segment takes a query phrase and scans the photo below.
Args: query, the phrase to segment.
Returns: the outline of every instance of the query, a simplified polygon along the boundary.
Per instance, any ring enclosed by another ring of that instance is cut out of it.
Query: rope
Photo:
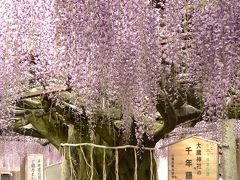
[[[152,152],[150,149],[149,153],[150,151],[150,177],[151,175],[150,180],[153,180],[153,161]]]
[[[88,162],[86,158],[85,154],[81,146],[80,149],[83,155],[83,157],[87,166],[90,168],[91,168],[91,166]]]
[[[82,153],[83,157],[84,160],[87,166],[91,169],[91,165],[89,164],[87,160],[84,152],[81,146],[80,145],[80,149]],[[90,177],[89,172],[87,168],[86,167],[87,174],[90,179]]]
[[[71,154],[71,148],[70,145],[68,150],[69,152],[68,153],[69,157],[70,171],[71,178],[72,178],[73,172],[74,171],[73,168]]]
[[[62,170],[61,174],[64,180],[66,177],[66,160],[65,156],[66,152],[65,153],[65,148],[62,148],[60,147],[61,156],[63,157]]]
[[[150,180],[154,180],[153,167],[153,152],[157,149],[155,148],[141,147],[132,145],[118,146],[112,147],[114,146],[106,146],[89,143],[71,144],[65,143],[60,145],[62,148],[63,146],[64,153],[65,155],[65,147],[69,147],[69,159],[70,157],[70,147],[79,147],[82,154],[84,160],[87,166],[91,171],[91,174],[88,174],[90,180],[93,180],[94,176],[93,148],[102,148],[103,150],[103,160],[102,167],[103,167],[102,171],[103,175],[102,173],[103,180],[105,180],[107,179],[106,160],[106,149],[111,150],[115,150],[115,174],[116,180],[119,180],[119,154],[118,150],[123,149],[132,148],[134,151],[135,164],[134,167],[134,180],[137,180],[138,178],[138,165],[137,154],[137,150],[141,149],[142,150],[148,150],[150,153]],[[83,150],[83,146],[89,146],[91,147],[90,152],[90,164],[89,164],[87,159]],[[169,144],[157,148],[159,149],[164,148],[169,146]],[[70,160],[71,172],[72,175],[72,164]]]
[[[118,154],[118,149],[115,149],[115,170],[116,180],[119,180],[118,165],[118,159],[119,161]]]
[[[135,163],[135,167],[134,176],[134,180],[137,180],[137,154],[136,149],[134,149],[134,153]]]
[[[94,170],[93,157],[93,148],[95,147],[91,147],[91,152],[90,150],[91,155],[90,153],[91,165],[91,176],[90,180],[93,180],[94,174]]]
[[[141,147],[132,145],[118,146],[108,146],[98,145],[90,143],[86,143],[74,144],[63,143],[60,145],[64,147],[65,146],[77,147],[80,146],[90,146],[98,148],[107,149],[114,149],[112,150],[121,149],[131,148],[135,149],[148,150],[156,150],[156,148]],[[164,146],[160,147],[162,148],[167,147],[168,145]]]
[[[171,145],[176,144],[176,143],[185,139],[187,139],[191,137],[193,137],[196,135],[190,135],[192,136],[188,136],[180,140],[175,141],[171,143],[157,147],[157,148],[141,147],[132,145],[118,146],[112,147],[114,146],[108,146],[98,145],[90,143],[83,143],[75,144],[63,143],[59,145],[63,147],[66,146],[78,147],[85,146],[91,146],[104,149],[125,149],[129,148],[145,150],[150,150],[154,151],[156,150],[165,148],[170,146]],[[211,140],[204,139],[204,140],[209,142],[213,142],[219,145],[220,145],[222,144]]]
[[[106,180],[107,176],[106,167],[106,149],[103,149],[103,180]]]

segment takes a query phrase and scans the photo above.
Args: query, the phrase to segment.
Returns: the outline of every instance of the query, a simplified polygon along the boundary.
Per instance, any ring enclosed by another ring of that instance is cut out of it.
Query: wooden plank
[[[24,92],[21,97],[21,99],[34,97],[50,93],[58,92],[62,91],[66,91],[70,88],[69,87],[65,85],[60,85],[62,86],[58,86],[52,87],[48,89],[38,89],[34,91]]]
[[[185,179],[186,180],[218,180],[218,147],[217,143],[194,137],[190,137],[192,138],[185,139],[181,141],[169,146],[168,167],[169,180],[181,180]]]

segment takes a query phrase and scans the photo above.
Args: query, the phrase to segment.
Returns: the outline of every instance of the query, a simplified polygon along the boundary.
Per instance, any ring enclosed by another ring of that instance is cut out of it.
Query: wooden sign
[[[168,179],[171,180],[218,180],[218,146],[215,142],[206,140],[194,136],[180,141],[173,144],[168,147]]]
[[[39,154],[30,154],[32,155],[28,155],[25,162],[25,179],[28,180],[43,180],[43,155]]]

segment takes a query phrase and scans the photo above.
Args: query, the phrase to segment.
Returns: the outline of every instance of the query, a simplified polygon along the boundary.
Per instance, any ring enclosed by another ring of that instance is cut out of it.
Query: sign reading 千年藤
[[[218,146],[216,142],[207,140],[194,136],[187,138],[173,144],[168,147],[168,179],[171,180],[218,180]]]

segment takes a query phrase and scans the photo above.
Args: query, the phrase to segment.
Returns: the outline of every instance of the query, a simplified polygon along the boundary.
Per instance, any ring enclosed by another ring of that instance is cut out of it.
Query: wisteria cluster
[[[50,145],[43,146],[37,142],[32,141],[32,138],[23,137],[16,139],[16,137],[12,136],[13,137],[9,136],[7,137],[5,136],[1,136],[0,143],[0,149],[1,153],[0,158],[0,168],[3,169],[16,169],[20,170],[20,166],[28,154],[43,154],[44,158],[44,165],[47,166],[58,163],[60,162],[61,158],[60,154],[54,146]]]
[[[27,87],[27,80],[25,76],[26,71],[28,70],[26,61],[20,61],[25,59],[27,55],[27,52],[24,52],[24,46],[26,46],[26,42],[24,43],[24,39],[23,34],[19,33],[22,31],[25,32],[24,22],[22,18],[22,13],[25,9],[18,9],[16,5],[11,1],[1,1],[0,8],[0,53],[0,107],[1,111],[0,112],[1,122],[3,121],[5,123],[1,123],[1,126],[6,126],[9,122],[7,116],[9,115],[11,108],[14,104],[14,103],[19,97],[21,91]]]
[[[207,115],[215,120],[223,117],[223,110],[226,106],[225,98],[231,95],[232,91],[240,89],[240,64],[239,60],[240,46],[239,21],[240,13],[239,0],[219,1],[197,0],[174,1],[174,0],[162,1],[160,10],[152,7],[146,0],[100,0],[96,1],[86,0],[1,0],[0,5],[0,103],[1,116],[10,111],[9,109],[25,90],[31,86],[30,82],[34,81],[34,85],[48,87],[58,84],[67,84],[77,96],[82,98],[85,106],[90,115],[97,108],[107,109],[111,106],[116,105],[122,109],[124,125],[128,126],[134,116],[136,123],[142,125],[146,116],[150,121],[154,120],[156,99],[160,82],[176,83],[167,77],[173,70],[175,74],[189,73],[194,85],[198,84],[202,88]],[[138,136],[142,137],[142,127],[137,130]]]
[[[133,113],[136,121],[143,121],[143,115],[148,115],[150,119],[154,120],[153,115],[155,110],[157,87],[161,72],[161,56],[162,52],[159,40],[159,21],[160,17],[157,10],[144,1],[69,1],[56,0],[56,1],[21,0],[1,1],[1,36],[2,40],[1,49],[1,60],[2,64],[0,73],[3,77],[1,80],[1,110],[9,108],[15,100],[19,98],[22,92],[30,87],[29,82],[33,81],[36,86],[40,85],[48,88],[53,84],[65,84],[69,85],[76,95],[84,100],[84,104],[90,114],[96,108],[101,108],[106,109],[114,104],[122,109],[125,125],[129,124],[132,121]]]
[[[63,68],[69,67],[66,76],[70,79],[71,87],[88,100],[89,107],[93,107],[99,105],[103,107],[107,107],[109,103],[114,102],[120,103],[124,112],[130,114],[134,111],[139,112],[146,112],[147,104],[154,103],[153,97],[156,93],[157,81],[159,78],[161,59],[161,48],[159,43],[158,12],[142,1],[100,1],[90,2],[79,1],[75,3],[71,1],[67,2],[57,2],[60,10],[59,15],[60,22],[59,33],[61,39],[59,45],[65,49],[61,58],[68,59],[68,64],[65,64]]]
[[[240,89],[240,84],[239,80],[240,76],[240,61],[239,57],[240,47],[240,37],[239,30],[240,26],[239,22],[240,16],[240,5],[239,1],[232,0],[228,1],[204,1],[194,0],[189,5],[190,9],[189,12],[191,15],[190,24],[191,38],[190,42],[191,46],[189,49],[189,71],[195,84],[199,83],[202,89],[204,98],[204,104],[207,110],[206,112],[208,117],[215,121],[224,117],[225,112],[227,105],[227,97],[234,95],[239,97],[239,93],[235,91]]]
[[[184,51],[186,47],[186,41],[184,38],[186,34],[186,29],[183,25],[184,22],[188,20],[185,19],[185,8],[186,4],[182,1],[178,1],[170,0],[171,1],[167,1],[163,4],[164,10],[161,10],[161,14],[163,18],[163,23],[160,36],[161,36],[165,44],[164,46],[163,53],[162,57],[164,62],[162,63],[166,65],[164,69],[166,74],[167,75],[171,74],[171,68],[174,68],[175,73],[184,73],[184,68],[186,68],[184,65],[186,64],[185,53]],[[174,82],[170,82],[168,83],[172,83]]]

